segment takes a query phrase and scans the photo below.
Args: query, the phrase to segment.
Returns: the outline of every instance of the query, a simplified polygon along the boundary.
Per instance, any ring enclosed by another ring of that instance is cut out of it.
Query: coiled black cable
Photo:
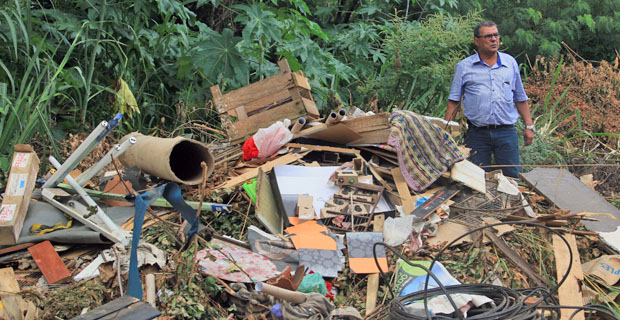
[[[580,306],[559,306],[553,295],[566,280],[572,267],[572,251],[568,242],[559,231],[550,228],[546,226],[530,222],[518,221],[520,222],[502,222],[479,227],[461,235],[445,246],[436,254],[428,268],[422,265],[411,262],[392,247],[382,242],[375,243],[373,247],[373,255],[382,277],[386,277],[377,260],[376,251],[377,246],[381,245],[390,250],[409,265],[423,269],[438,284],[439,288],[428,289],[430,277],[426,277],[424,290],[416,292],[403,296],[395,297],[388,280],[386,281],[393,299],[390,305],[389,312],[390,319],[398,320],[403,319],[459,319],[464,320],[465,316],[459,310],[450,295],[458,293],[485,295],[494,301],[494,306],[484,305],[478,308],[473,308],[468,311],[467,319],[485,320],[490,319],[510,319],[519,320],[542,319],[547,311],[551,319],[559,319],[559,310],[565,308],[576,309],[571,316],[571,320],[579,311],[590,312],[599,312],[608,316],[613,319],[620,320],[607,306],[600,305]],[[467,235],[489,228],[505,224],[520,225],[542,228],[559,236],[569,250],[569,264],[566,272],[556,286],[551,289],[545,288],[535,288],[516,290],[500,286],[484,284],[466,284],[450,286],[443,286],[439,280],[431,271],[437,260],[441,257],[445,250]],[[452,315],[430,314],[428,307],[429,299],[444,294],[455,311]],[[424,316],[420,317],[409,312],[405,306],[416,301],[424,301]],[[530,297],[540,298],[532,305],[525,305],[525,300]]]

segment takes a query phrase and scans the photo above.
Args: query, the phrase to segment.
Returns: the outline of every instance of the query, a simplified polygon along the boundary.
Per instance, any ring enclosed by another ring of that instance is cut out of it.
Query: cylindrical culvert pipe
[[[202,171],[201,162],[205,162],[208,170],[207,175],[211,174],[214,168],[214,160],[208,148],[202,143],[194,140],[181,137],[169,138],[162,138],[143,135],[139,133],[132,133],[125,136],[121,139],[121,144],[124,140],[134,137],[137,139],[136,143],[127,150],[119,159],[125,166],[136,166],[151,175],[175,182],[190,185],[196,185],[202,182]]]

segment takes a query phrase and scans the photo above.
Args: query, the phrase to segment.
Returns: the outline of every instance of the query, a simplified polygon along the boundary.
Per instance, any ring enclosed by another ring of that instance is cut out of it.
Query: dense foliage
[[[109,120],[116,111],[126,112],[120,133],[135,130],[151,134],[184,134],[182,124],[192,119],[216,128],[219,121],[212,110],[203,107],[210,98],[209,87],[217,83],[224,92],[278,73],[277,60],[286,58],[294,70],[302,70],[311,81],[314,97],[323,112],[340,104],[387,110],[396,106],[435,116],[443,113],[454,66],[458,60],[473,52],[471,26],[483,19],[496,19],[502,33],[503,49],[523,61],[538,54],[550,56],[563,52],[562,41],[584,57],[597,60],[614,57],[619,40],[617,10],[620,0],[598,1],[580,0],[575,3],[566,1],[406,0],[326,0],[322,1],[286,0],[256,1],[208,0],[135,0],[50,0],[39,2],[5,1],[0,9],[0,171],[5,172],[13,145],[17,143],[35,143],[44,152],[63,158],[56,144],[70,133],[86,132],[102,120]]]

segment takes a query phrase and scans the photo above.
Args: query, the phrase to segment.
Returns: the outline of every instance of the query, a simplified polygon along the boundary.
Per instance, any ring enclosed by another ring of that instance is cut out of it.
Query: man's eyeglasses
[[[491,33],[493,34],[489,34],[478,36],[478,38],[483,38],[487,40],[488,40],[494,37],[499,38],[500,36],[500,34],[498,33]]]

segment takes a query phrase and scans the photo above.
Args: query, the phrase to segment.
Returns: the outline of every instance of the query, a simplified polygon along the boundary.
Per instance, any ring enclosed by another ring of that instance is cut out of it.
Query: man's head
[[[479,53],[486,55],[493,55],[498,51],[499,47],[499,32],[495,23],[491,21],[483,21],[477,25],[474,29],[474,42],[478,48]]]

